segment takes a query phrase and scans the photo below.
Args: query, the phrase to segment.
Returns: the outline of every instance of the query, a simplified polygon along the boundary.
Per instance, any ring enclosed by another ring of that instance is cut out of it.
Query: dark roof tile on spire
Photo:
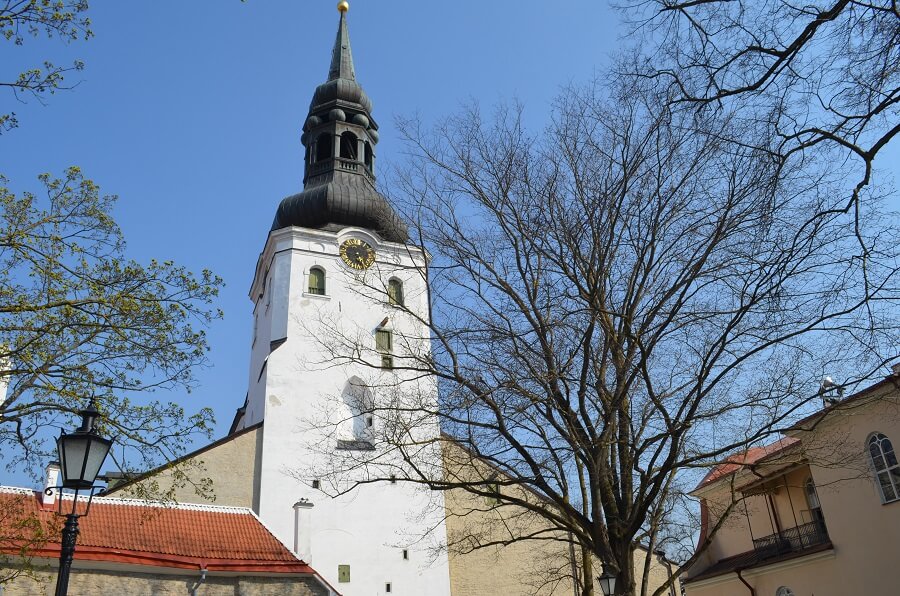
[[[332,53],[332,58],[328,75],[328,80],[342,79],[355,80],[355,74],[348,30],[346,22],[345,13],[341,11],[339,26],[335,42]]]

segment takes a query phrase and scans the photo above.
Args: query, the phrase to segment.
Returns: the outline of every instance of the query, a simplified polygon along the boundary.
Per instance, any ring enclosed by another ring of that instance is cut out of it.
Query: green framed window
[[[316,295],[326,295],[326,282],[325,271],[317,266],[310,269],[309,274],[308,293]]]
[[[383,353],[392,353],[392,333],[388,330],[379,329],[375,331],[376,350]]]
[[[375,333],[375,338],[376,350],[380,352],[381,362],[381,368],[389,369],[393,368],[392,343],[392,332],[388,330],[378,329]]]
[[[388,283],[387,291],[388,295],[389,303],[396,306],[402,306],[404,302],[403,285],[401,281],[397,279],[391,279]]]
[[[491,495],[486,497],[487,503],[490,505],[498,505],[500,502],[499,494],[500,496],[500,486],[498,482],[494,481],[487,484],[487,491]]]
[[[350,565],[338,565],[338,583],[350,583]]]

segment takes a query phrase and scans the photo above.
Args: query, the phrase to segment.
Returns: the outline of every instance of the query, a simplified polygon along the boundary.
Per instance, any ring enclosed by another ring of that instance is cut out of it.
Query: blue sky
[[[301,127],[315,86],[325,80],[338,21],[336,0],[229,0],[132,2],[92,0],[90,13],[96,37],[67,46],[55,40],[30,39],[20,48],[7,44],[0,77],[47,58],[60,65],[80,57],[87,67],[68,79],[79,84],[73,91],[56,93],[44,106],[34,100],[14,105],[10,96],[0,96],[4,109],[16,110],[21,127],[0,137],[0,168],[16,190],[37,189],[36,175],[45,171],[60,173],[68,165],[79,165],[105,192],[120,196],[115,215],[128,241],[128,255],[141,261],[171,259],[195,271],[209,267],[227,283],[219,301],[226,318],[209,328],[211,367],[199,372],[200,387],[189,395],[177,392],[157,397],[177,400],[193,411],[204,404],[214,408],[218,422],[217,436],[224,435],[246,391],[252,318],[248,287],[279,200],[302,187]],[[616,17],[603,2],[482,1],[428,2],[353,0],[348,15],[357,76],[372,99],[381,134],[377,151],[380,174],[403,159],[393,124],[394,117],[418,114],[427,122],[451,114],[472,98],[486,105],[515,98],[525,102],[529,123],[540,127],[560,86],[589,78],[616,47]]]
[[[224,435],[246,391],[252,318],[247,291],[278,201],[302,188],[301,128],[314,87],[325,79],[338,18],[334,0],[211,0],[135,2],[92,0],[90,13],[96,38],[66,46],[57,41],[29,40],[22,48],[4,47],[8,59],[0,67],[2,77],[46,57],[60,64],[77,57],[85,61],[86,69],[69,80],[80,81],[75,91],[57,93],[44,107],[35,101],[14,106],[21,128],[0,137],[0,171],[10,178],[14,189],[37,188],[36,175],[45,171],[60,173],[68,165],[78,165],[107,192],[121,197],[115,215],[127,238],[129,256],[142,261],[171,259],[195,271],[209,267],[228,283],[219,299],[226,318],[209,329],[211,367],[199,372],[200,388],[190,394],[159,395],[182,403],[191,411],[205,404],[215,409],[219,425],[215,436]],[[542,127],[552,100],[563,84],[588,80],[621,45],[619,15],[597,0],[544,1],[526,0],[415,2],[396,0],[352,0],[349,20],[357,77],[372,99],[381,134],[377,161],[381,173],[404,158],[392,124],[395,117],[418,113],[427,123],[451,114],[472,98],[485,105],[515,98],[525,103],[527,123]],[[898,173],[898,143],[881,160]],[[12,98],[1,96],[5,109]]]

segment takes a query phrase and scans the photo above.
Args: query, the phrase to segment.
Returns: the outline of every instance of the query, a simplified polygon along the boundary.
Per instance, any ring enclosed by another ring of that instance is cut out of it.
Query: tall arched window
[[[325,295],[326,293],[326,282],[325,271],[317,266],[310,269],[309,273],[308,294]]]
[[[321,133],[316,140],[316,162],[327,160],[333,158],[333,139],[331,133]]]
[[[804,485],[804,490],[806,497],[808,507],[813,521],[823,525],[824,519],[815,484],[813,479],[809,478]]]
[[[373,161],[374,157],[372,149],[371,144],[367,141],[364,146],[364,162],[367,167],[371,170],[373,169]]]
[[[879,486],[883,502],[886,503],[900,499],[900,468],[891,441],[884,435],[880,433],[875,433],[868,439],[868,448],[870,457]]]
[[[343,396],[344,401],[350,411],[352,418],[352,436],[355,441],[366,441],[371,439],[374,428],[374,406],[371,394],[367,387],[358,377],[353,377],[346,384]]]
[[[403,286],[401,281],[395,278],[389,279],[387,291],[389,302],[392,305],[402,306],[404,303]]]
[[[348,131],[342,133],[340,139],[340,157],[347,159],[356,160],[358,155],[357,138],[352,132]]]

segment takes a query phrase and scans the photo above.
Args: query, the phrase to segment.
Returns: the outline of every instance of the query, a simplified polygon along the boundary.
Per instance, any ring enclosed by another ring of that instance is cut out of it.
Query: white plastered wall
[[[335,499],[312,487],[313,478],[304,477],[304,470],[328,468],[328,453],[339,438],[351,439],[353,425],[346,422],[350,411],[343,396],[349,380],[355,378],[378,385],[380,375],[399,375],[333,358],[325,344],[336,337],[374,343],[374,331],[386,317],[396,336],[422,338],[415,349],[428,350],[427,328],[387,302],[386,296],[363,287],[385,285],[392,276],[403,280],[406,308],[427,317],[428,295],[422,272],[425,257],[421,252],[402,245],[384,242],[370,231],[347,227],[339,233],[290,227],[271,233],[258,265],[250,296],[255,305],[247,407],[241,427],[264,421],[259,515],[285,544],[294,544],[295,520],[293,505],[302,498],[314,504],[310,514],[311,565],[346,596],[384,594],[389,582],[394,594],[449,595],[449,572],[445,553],[439,550],[447,535],[442,521],[443,497],[439,494],[429,494],[401,482],[364,485]],[[350,237],[362,239],[376,250],[376,262],[363,274],[344,265],[339,256],[339,243]],[[326,271],[326,296],[317,296],[307,293],[309,268],[318,266]],[[425,420],[418,432],[434,436],[438,431],[437,420]],[[435,385],[426,379],[416,386],[436,401]],[[350,565],[350,583],[339,583],[338,565]],[[347,482],[353,478],[321,478],[322,483]],[[413,538],[429,532],[429,539],[413,543]],[[377,386],[372,392],[377,406],[380,396]],[[358,470],[348,476],[364,477]],[[333,346],[336,354],[344,348]]]

